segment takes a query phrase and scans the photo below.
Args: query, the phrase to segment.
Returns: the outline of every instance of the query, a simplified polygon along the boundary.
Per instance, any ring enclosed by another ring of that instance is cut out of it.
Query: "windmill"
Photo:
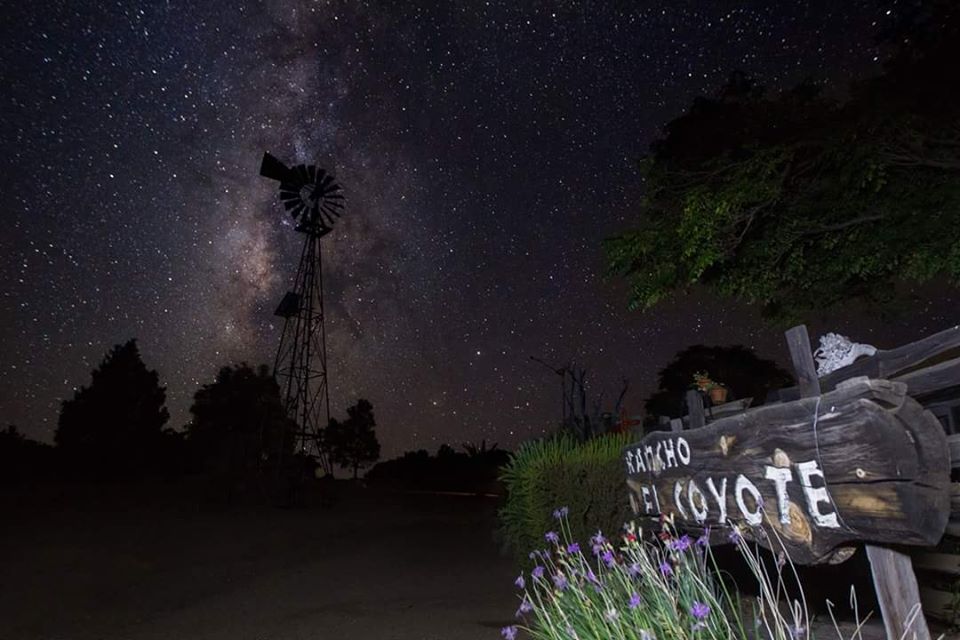
[[[295,230],[305,235],[293,288],[284,295],[274,313],[285,320],[274,364],[274,376],[280,388],[287,414],[297,422],[295,453],[316,458],[324,472],[331,473],[332,467],[320,437],[330,418],[321,248],[320,239],[332,231],[333,225],[344,210],[343,196],[333,176],[315,166],[301,164],[289,167],[269,153],[264,153],[259,175],[279,182],[279,200],[295,222]]]

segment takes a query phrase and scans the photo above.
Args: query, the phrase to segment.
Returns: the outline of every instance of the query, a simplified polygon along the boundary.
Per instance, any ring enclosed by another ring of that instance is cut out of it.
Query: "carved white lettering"
[[[820,511],[820,503],[824,502],[832,506],[831,500],[826,488],[823,474],[815,460],[797,463],[800,479],[807,501],[808,511],[816,524],[823,527],[840,528],[836,512],[824,513]],[[819,487],[812,487],[811,480],[813,476],[818,476],[824,484]]]
[[[676,481],[674,488],[674,502],[680,514],[685,520],[688,516],[682,505],[682,494],[683,488],[682,481]]]
[[[641,489],[641,493],[645,512],[649,514],[652,510],[654,505],[650,498],[650,488],[642,484]]]
[[[792,480],[792,472],[788,467],[784,468],[767,465],[765,469],[765,479],[774,480],[777,499],[780,522],[786,524],[790,524],[789,499],[786,484]]]
[[[672,440],[668,439],[664,442],[664,449],[665,467],[669,468],[678,466],[676,456],[674,444]]]
[[[715,485],[712,477],[708,477],[706,482],[708,489],[719,505],[719,523],[725,523],[727,519],[726,497],[727,485],[727,481],[726,477],[721,479],[720,490],[718,491]]]
[[[696,522],[701,523],[705,521],[708,514],[708,510],[705,496],[695,481],[691,479],[688,484],[687,489],[687,494],[691,511]]]
[[[738,507],[748,524],[755,526],[762,523],[762,501],[760,493],[756,486],[742,474],[738,474],[735,483],[735,498]],[[755,510],[751,511],[747,506],[743,495],[744,491],[749,492],[754,500]]]
[[[689,465],[691,458],[690,447],[687,441],[682,437],[678,437],[676,441],[676,452],[682,465]]]

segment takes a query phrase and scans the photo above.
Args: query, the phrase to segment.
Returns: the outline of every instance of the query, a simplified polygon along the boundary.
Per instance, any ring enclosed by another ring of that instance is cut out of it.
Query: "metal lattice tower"
[[[321,238],[330,232],[335,219],[340,217],[343,209],[343,197],[333,176],[314,166],[300,165],[289,167],[265,152],[260,171],[261,176],[280,181],[280,201],[297,223],[295,229],[305,236],[293,288],[285,294],[274,314],[284,319],[284,326],[274,365],[274,376],[280,388],[287,415],[297,422],[295,453],[316,457],[324,473],[333,471],[320,436],[330,419],[329,394],[325,324]]]

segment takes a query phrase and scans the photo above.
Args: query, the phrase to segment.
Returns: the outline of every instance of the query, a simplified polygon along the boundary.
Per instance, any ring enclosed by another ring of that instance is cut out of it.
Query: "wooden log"
[[[797,387],[801,397],[814,397],[820,395],[821,389],[814,362],[807,329],[805,325],[799,325],[788,330],[785,335],[798,382]]]
[[[834,549],[855,540],[920,545],[935,545],[942,535],[949,516],[949,463],[945,436],[937,420],[905,393],[905,385],[882,380],[853,380],[822,397],[755,408],[691,431],[653,433],[623,450],[632,505],[639,516],[656,520],[662,514],[673,519],[677,525],[699,531],[711,526],[713,539],[724,542],[727,521],[746,527],[749,536],[760,512],[760,523],[775,530],[795,563],[831,562]]]
[[[704,410],[703,399],[699,391],[691,389],[686,392],[686,402],[689,420],[689,429],[701,428],[705,423],[705,414]]]
[[[916,569],[952,575],[960,575],[960,555],[956,554],[940,553],[931,553],[924,552],[911,554],[914,568]]]
[[[903,640],[909,631],[915,640],[929,640],[930,636],[921,607],[918,588],[910,557],[900,552],[884,547],[868,544],[866,549],[871,568],[875,588],[888,640]],[[806,327],[801,325],[788,331],[786,335],[798,383],[798,388],[802,397],[820,396],[821,388],[813,360]],[[901,403],[898,409],[914,414],[909,422],[929,420],[929,415],[918,415],[914,407]],[[848,378],[836,385],[836,389],[848,388],[865,378]]]
[[[947,441],[951,463],[954,468],[960,466],[960,434],[953,434],[948,436],[947,437]]]
[[[960,616],[958,616],[958,607],[955,601],[955,595],[951,592],[946,591],[924,586],[919,590],[924,612],[938,619],[954,625],[960,620]]]
[[[935,366],[955,351],[960,350],[960,324],[912,343],[890,350],[879,350],[872,356],[861,358],[852,364],[832,372],[819,379],[821,391],[833,390],[840,382],[850,378],[864,376],[875,378],[895,379],[929,367]],[[801,396],[799,386],[780,389],[779,395],[780,401],[789,401],[797,399]],[[935,382],[957,384],[957,378],[939,379],[935,377],[923,382],[926,394],[937,389],[929,387]]]
[[[895,378],[897,381],[904,382],[908,387],[908,393],[913,397],[917,398],[951,387],[960,386],[960,358],[954,358],[929,367],[916,370]]]
[[[921,605],[921,597],[910,557],[904,553],[889,548],[872,545],[865,545],[874,579],[874,583],[888,640],[912,639],[917,640],[930,640],[931,637]]]

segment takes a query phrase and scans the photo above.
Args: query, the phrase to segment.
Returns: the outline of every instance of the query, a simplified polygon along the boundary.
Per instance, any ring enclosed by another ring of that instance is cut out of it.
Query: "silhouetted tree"
[[[52,460],[53,448],[49,445],[28,438],[13,425],[9,425],[6,430],[0,431],[0,483],[29,479],[35,479],[48,475],[52,470]]]
[[[76,391],[73,398],[63,402],[55,435],[55,442],[69,471],[90,477],[113,478],[138,475],[162,466],[161,452],[166,450],[162,443],[164,438],[163,426],[169,418],[165,403],[165,388],[160,386],[157,371],[146,369],[134,339],[124,344],[115,346],[92,373],[91,384]]]
[[[658,373],[658,390],[645,401],[646,417],[645,426],[655,425],[657,416],[680,417],[685,413],[685,396],[692,383],[696,372],[707,372],[712,379],[723,384],[730,390],[730,399],[752,397],[754,405],[762,404],[769,390],[790,386],[793,382],[792,376],[771,360],[759,358],[749,349],[741,345],[727,347],[695,345],[678,352],[672,361]]]
[[[267,365],[261,365],[255,370],[245,363],[221,368],[214,382],[203,386],[196,393],[191,407],[192,421],[186,426],[188,446],[200,467],[226,484],[229,491],[243,487],[262,470],[290,460],[295,443],[296,422],[285,415],[279,388]]]
[[[380,447],[374,429],[376,425],[371,402],[360,398],[355,405],[347,409],[348,419],[342,423],[332,418],[324,435],[326,446],[332,462],[344,468],[352,468],[354,478],[356,480],[359,468],[375,462],[379,459]]]

